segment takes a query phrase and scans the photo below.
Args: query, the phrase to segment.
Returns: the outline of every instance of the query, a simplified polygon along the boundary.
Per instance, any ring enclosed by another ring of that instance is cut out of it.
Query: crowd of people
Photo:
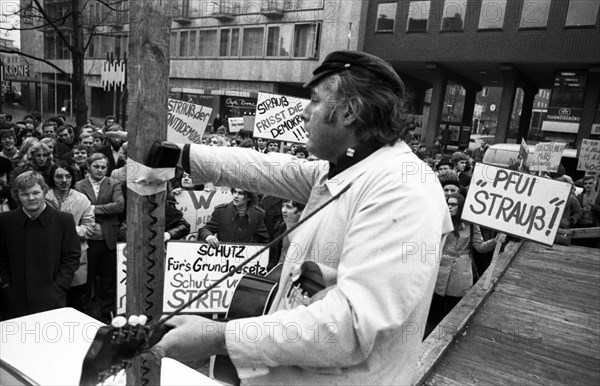
[[[402,123],[403,82],[388,64],[372,55],[344,50],[330,54],[307,84],[311,91],[311,102],[302,113],[309,139],[306,147],[246,136],[228,135],[225,125],[206,135],[202,145],[184,145],[181,166],[169,188],[165,240],[183,237],[191,230],[171,203],[182,189],[218,184],[231,187],[233,202],[215,207],[211,218],[197,233],[197,239],[217,248],[221,242],[267,243],[295,226],[300,220],[330,199],[333,203],[274,245],[269,256],[269,267],[285,261],[281,282],[270,313],[257,318],[220,323],[194,316],[178,316],[169,321],[175,328],[154,348],[159,354],[194,363],[216,353],[229,353],[241,377],[256,383],[288,383],[295,380],[310,383],[408,383],[416,358],[418,344],[454,307],[489,266],[495,245],[506,242],[506,236],[463,222],[461,217],[474,165],[486,150],[471,154],[461,151],[448,154],[439,139],[432,150],[413,142]],[[32,113],[21,122],[0,124],[0,180],[4,213],[0,215],[0,317],[9,318],[67,305],[89,312],[95,300],[105,321],[115,309],[116,241],[125,239],[126,149],[121,127],[109,116],[101,129],[87,124],[79,132],[56,116],[43,121]],[[598,225],[600,206],[594,178],[584,177],[584,193],[569,200],[560,227]],[[325,292],[315,295],[294,291],[305,262],[313,262],[324,271],[333,272]],[[294,322],[303,334],[323,328],[326,338],[305,335],[293,345],[285,345],[284,328]],[[258,165],[258,179],[254,182],[228,171],[240,163]],[[243,331],[251,324],[260,328],[258,341],[225,335],[229,327]],[[402,173],[400,164],[412,162],[422,173],[412,177]],[[428,326],[417,334],[406,334],[405,323]],[[217,162],[223,170],[203,170],[202,165]],[[214,335],[199,337],[210,323]],[[287,177],[285,166],[294,166],[294,178]],[[408,243],[423,249],[409,254]],[[552,178],[568,181],[563,171]],[[427,258],[432,250],[439,251],[439,258]]]

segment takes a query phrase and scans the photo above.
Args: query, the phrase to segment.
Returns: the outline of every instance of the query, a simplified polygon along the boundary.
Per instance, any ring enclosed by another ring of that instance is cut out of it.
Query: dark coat
[[[266,244],[270,238],[265,223],[265,214],[263,210],[255,206],[249,207],[245,216],[239,216],[232,202],[231,203],[219,205],[214,210],[208,223],[198,231],[198,241],[204,241],[208,235],[217,234],[219,241],[224,242],[253,243],[261,243]]]
[[[104,154],[107,158],[108,159],[107,172],[106,176],[110,176],[111,172],[116,169],[126,165],[125,161],[123,159],[119,158],[117,162],[115,162],[112,151],[112,148],[110,144],[105,146],[104,146],[95,151],[96,152]]]
[[[0,290],[3,317],[7,319],[58,308],[66,306],[66,294],[71,284],[75,272],[79,266],[80,253],[81,249],[72,214],[57,211],[48,205],[35,221],[31,221],[21,208],[0,215],[0,287],[5,287]]]
[[[88,178],[86,178],[76,183],[75,189],[87,196],[94,208],[95,221],[101,225],[107,245],[110,250],[115,250],[120,226],[119,214],[123,212],[125,204],[121,187],[119,182],[106,176],[101,183],[99,193],[96,199],[93,188]]]

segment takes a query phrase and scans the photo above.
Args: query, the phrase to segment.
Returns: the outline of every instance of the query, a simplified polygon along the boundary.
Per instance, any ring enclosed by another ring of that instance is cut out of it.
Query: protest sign
[[[168,113],[167,126],[168,124],[167,137],[167,141],[178,143],[193,143],[200,144],[210,118],[212,112],[212,108],[196,104],[173,99],[169,99],[167,109]]]
[[[281,141],[288,141],[298,143],[306,143],[307,139],[303,121],[300,116],[305,107],[311,102],[309,100],[293,97],[281,95],[265,93],[260,92],[258,95],[254,127],[254,138],[260,138],[273,139]]]
[[[527,164],[528,154],[528,146],[524,138],[522,138],[521,143],[519,150],[519,155],[518,157],[521,161],[520,167],[522,168],[522,166]]]
[[[479,163],[474,169],[472,178],[462,215],[463,220],[477,224],[506,233],[552,246],[571,188],[570,184],[520,172]]]
[[[230,133],[236,133],[242,130],[244,130],[244,118],[242,117],[231,117],[233,118],[228,118],[229,130]]]
[[[177,202],[176,206],[183,214],[184,219],[190,224],[190,236],[195,236],[198,230],[207,223],[215,207],[222,204],[232,202],[232,196],[230,188],[226,187],[214,187],[213,190],[198,191],[184,190],[178,195],[175,198]]]
[[[548,142],[550,143],[540,143],[536,144],[534,152],[530,158],[529,167],[530,171],[552,172],[556,172],[560,163],[563,151],[566,145],[563,143]]]
[[[215,248],[206,243],[176,241],[167,243],[167,255],[165,265],[165,270],[163,312],[172,312],[190,300],[207,287],[232,270],[237,265],[260,250],[265,246],[254,244],[241,244],[221,243],[219,247]],[[223,313],[227,312],[232,296],[239,281],[244,274],[266,275],[269,253],[268,248],[253,261],[185,309],[186,313]]]
[[[583,139],[580,147],[578,163],[577,170],[582,170],[588,172],[596,172],[600,171],[600,140]]]
[[[122,314],[126,312],[126,296],[125,298],[126,290],[126,243],[117,243],[116,247],[117,261],[117,305],[117,314]]]

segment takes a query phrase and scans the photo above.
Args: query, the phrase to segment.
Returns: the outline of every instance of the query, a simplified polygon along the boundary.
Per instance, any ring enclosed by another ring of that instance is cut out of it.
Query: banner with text
[[[244,118],[242,117],[231,117],[233,118],[228,118],[229,130],[230,133],[235,133],[239,132],[244,129]]]
[[[261,138],[272,139],[297,143],[306,143],[307,139],[303,121],[300,116],[305,107],[311,102],[309,100],[287,96],[260,92],[258,95],[253,134],[255,138]]]
[[[196,104],[173,99],[168,99],[168,120],[167,141],[178,143],[193,143],[200,144],[203,135],[209,122],[212,111],[212,108]]]
[[[205,243],[176,241],[167,243],[167,256],[165,266],[165,279],[163,312],[171,312],[180,307],[230,271],[244,260],[258,252],[264,246],[256,244],[239,244],[221,243],[217,249]],[[232,276],[186,308],[184,312],[191,313],[224,313],[228,310],[232,296],[239,281],[244,274],[266,275],[269,253],[268,249],[252,262],[238,271]]]
[[[222,204],[231,202],[232,198],[231,189],[227,187],[214,187],[213,190],[198,191],[184,190],[178,195],[175,198],[177,202],[176,206],[183,214],[184,219],[190,224],[190,234],[186,239],[191,240],[195,240],[197,231],[208,222],[215,207]]]
[[[116,247],[117,259],[117,314],[124,314],[126,311],[126,296],[125,298],[126,290],[126,243],[117,243]]]
[[[548,143],[540,143],[536,144],[534,152],[529,161],[529,170],[534,171],[551,172],[555,173],[558,169],[561,160],[562,154],[566,144],[550,142]]]
[[[600,140],[583,139],[581,145],[579,153],[578,163],[577,170],[580,170],[588,172],[596,172],[600,171]]]
[[[463,220],[506,233],[552,246],[571,188],[570,184],[541,177],[484,164],[479,163],[475,166],[462,215]]]

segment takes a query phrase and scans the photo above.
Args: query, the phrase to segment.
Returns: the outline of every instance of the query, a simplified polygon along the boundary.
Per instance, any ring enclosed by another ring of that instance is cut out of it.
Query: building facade
[[[276,0],[272,1],[242,0],[226,1],[178,0],[173,2],[170,38],[170,68],[169,91],[171,97],[200,104],[213,109],[213,117],[248,117],[251,122],[254,113],[258,91],[306,97],[309,93],[301,87],[317,65],[329,52],[340,49],[361,49],[367,2],[351,0]],[[128,49],[128,13],[126,9],[116,11],[106,8],[101,2],[91,1],[86,9],[85,24],[95,28],[86,51],[85,69],[89,115],[96,117],[121,113],[126,92],[104,91],[101,82],[101,69],[108,56],[121,59],[126,58]],[[69,73],[71,68],[69,50],[65,48],[55,31],[46,28],[27,32],[23,38],[22,49],[28,52],[43,53],[45,58]],[[38,64],[34,70],[43,78],[43,94],[51,94],[55,80],[58,88],[64,78],[46,64]],[[68,11],[68,0],[46,0],[45,7],[52,9],[58,15]],[[37,106],[34,95],[33,88],[29,100]],[[86,40],[92,28],[86,28]],[[58,97],[64,105],[64,95]]]
[[[414,103],[417,113],[423,113],[424,138],[429,145],[438,134],[446,112],[447,85],[460,85],[466,90],[461,123],[466,126],[472,125],[477,99],[483,88],[500,88],[501,93],[495,106],[497,117],[495,134],[497,142],[515,141],[527,135],[534,111],[535,97],[541,89],[552,91],[546,110],[555,109],[558,123],[554,125],[543,124],[544,135],[555,140],[561,140],[574,147],[584,138],[597,137],[592,131],[600,122],[600,23],[598,15],[600,0],[371,0],[368,7],[364,43],[364,50],[388,60],[405,80],[415,99]],[[519,87],[522,100],[516,137],[509,136]]]

